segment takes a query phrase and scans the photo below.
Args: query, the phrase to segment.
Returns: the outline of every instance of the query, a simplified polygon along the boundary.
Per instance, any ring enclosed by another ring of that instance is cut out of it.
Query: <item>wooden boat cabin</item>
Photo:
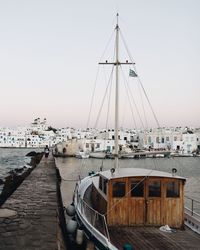
[[[180,177],[173,174],[154,170],[137,168],[122,168],[120,169],[112,170],[101,172],[98,177],[93,177],[92,198],[93,207],[99,212],[106,215],[108,226],[123,225],[144,225],[155,226],[168,225],[174,228],[181,228],[184,224],[184,190],[185,178]]]

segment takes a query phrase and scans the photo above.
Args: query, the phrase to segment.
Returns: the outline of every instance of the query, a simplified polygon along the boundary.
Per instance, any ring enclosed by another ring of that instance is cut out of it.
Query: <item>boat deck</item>
[[[185,226],[185,230],[172,230],[175,232],[164,232],[158,229],[160,227],[142,226],[129,226],[119,227],[109,227],[109,233],[111,242],[119,249],[123,249],[123,246],[127,243],[133,246],[135,250],[150,250],[148,249],[161,250],[159,249],[166,250],[176,249],[178,250],[185,249],[189,250],[190,249],[200,249],[200,235],[194,232]],[[87,190],[84,196],[84,200],[92,207],[91,196],[90,198],[91,190],[91,185]],[[91,217],[90,211],[87,211],[86,216]],[[98,224],[96,224],[97,229],[102,232],[103,230],[99,228]]]
[[[194,232],[187,228],[184,230],[177,230],[174,232],[163,232],[158,229],[160,228],[152,227],[141,227],[115,227],[109,228],[110,238],[111,240],[118,249],[123,249],[124,244],[128,243],[133,246],[134,250],[141,249],[143,250],[156,249],[168,250],[175,249],[179,250],[184,249],[200,249],[200,235]]]

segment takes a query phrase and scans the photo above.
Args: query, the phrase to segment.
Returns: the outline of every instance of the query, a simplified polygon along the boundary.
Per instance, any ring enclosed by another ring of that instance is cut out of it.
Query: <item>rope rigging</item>
[[[131,90],[127,80],[126,81],[125,75],[121,67],[121,70],[125,80],[125,84],[124,84],[127,95],[130,105],[131,109],[132,117],[134,121],[135,127],[137,130],[137,126],[134,116],[133,108],[132,106],[131,101],[132,98],[132,101],[135,107],[137,114],[142,125],[142,127],[144,127],[143,122],[140,115],[137,105],[135,101]],[[130,100],[130,95],[131,97],[131,98]]]
[[[147,100],[153,115],[155,120],[158,127],[160,127],[160,125],[155,113],[151,103],[146,92],[141,80],[139,76],[138,75],[135,64],[134,65],[134,61],[128,48],[122,33],[120,29],[120,34],[125,47],[128,55],[130,59],[133,64],[133,66],[134,70],[137,75],[138,81],[141,86],[142,89],[145,96]]]
[[[114,72],[114,67],[113,65],[111,72],[109,80],[104,94],[101,104],[99,111],[97,115],[97,118],[95,123],[94,128],[96,128],[101,114],[102,110],[105,100],[106,96],[108,92],[109,86],[112,82],[111,79],[112,81],[113,70]]]
[[[95,93],[97,85],[97,81],[99,73],[99,70],[100,68],[98,64],[98,68],[97,73],[95,79],[94,86],[92,94],[91,102],[89,111],[87,123],[86,128],[89,127],[90,120],[91,116],[92,109],[94,101]],[[114,31],[113,31],[108,41],[102,54],[100,58],[100,62],[101,61],[105,54],[112,39],[114,35]]]

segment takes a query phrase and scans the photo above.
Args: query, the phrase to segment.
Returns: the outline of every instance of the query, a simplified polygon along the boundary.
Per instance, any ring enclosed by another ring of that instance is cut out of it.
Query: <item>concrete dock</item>
[[[39,249],[44,250],[65,250],[65,241],[62,236],[62,222],[58,219],[61,217],[60,212],[62,208],[59,191],[59,177],[55,165],[54,158],[50,155],[47,160],[43,157],[39,164],[23,182],[11,196],[5,202],[0,209],[0,250],[37,250]]]

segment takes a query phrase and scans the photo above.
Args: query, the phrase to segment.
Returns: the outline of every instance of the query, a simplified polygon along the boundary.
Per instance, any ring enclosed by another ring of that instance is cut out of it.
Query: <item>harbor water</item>
[[[200,181],[200,157],[175,157],[173,158],[157,158],[135,159],[124,159],[119,160],[119,167],[143,168],[152,169],[169,172],[171,173],[173,168],[177,168],[177,175],[182,176],[186,178],[185,192],[185,196],[195,199],[200,201],[200,189],[199,185]],[[70,157],[68,158],[56,158],[56,166],[59,168],[62,179],[61,190],[62,194],[63,202],[66,207],[72,202],[73,193],[76,183],[77,179],[87,176],[89,172],[93,171],[97,172],[102,168],[106,170],[114,167],[114,160],[108,159],[103,160],[90,158],[88,159],[79,159]],[[195,211],[200,213],[200,204],[195,204]]]
[[[177,175],[181,176],[186,177],[185,195],[191,197],[195,199],[200,200],[200,190],[199,186],[200,180],[200,157],[176,157],[172,158],[157,158],[135,159],[127,159],[119,160],[119,167],[132,167],[154,169],[164,171],[171,172],[172,168],[177,168]],[[78,179],[87,176],[89,172],[93,171],[97,172],[102,168],[106,170],[114,167],[114,160],[110,159],[105,159],[105,160],[89,158],[84,160],[71,157],[66,158],[56,158],[56,166],[59,168],[62,179],[61,189],[63,201],[64,205],[66,206],[72,202],[73,193],[76,183]],[[0,179],[4,179],[8,175],[10,171],[16,168],[22,168],[25,166],[29,167],[30,158],[25,155],[31,151],[38,151],[37,149],[25,148],[14,149],[6,148],[0,148]],[[1,191],[4,185],[0,185],[0,193]]]

